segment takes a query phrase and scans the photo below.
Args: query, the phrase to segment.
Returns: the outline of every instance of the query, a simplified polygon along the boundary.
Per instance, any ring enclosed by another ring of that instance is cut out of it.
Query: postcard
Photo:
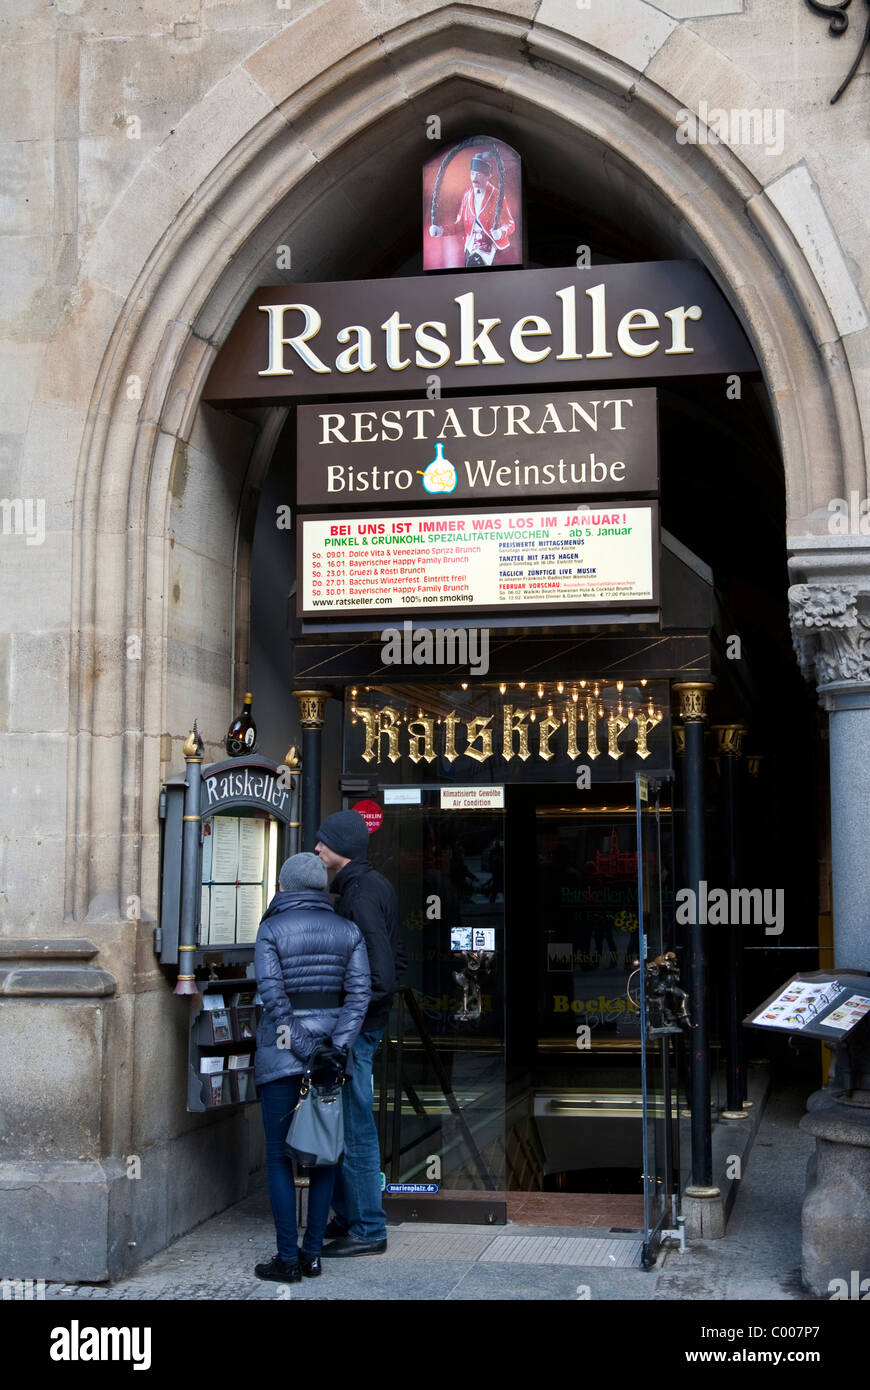
[[[870,1011],[870,997],[853,994],[844,1000],[825,1018],[820,1021],[821,1025],[843,1031],[851,1029]]]
[[[232,1040],[232,1030],[228,1011],[224,1009],[212,1011],[212,1028],[214,1041],[217,1043],[227,1042]]]

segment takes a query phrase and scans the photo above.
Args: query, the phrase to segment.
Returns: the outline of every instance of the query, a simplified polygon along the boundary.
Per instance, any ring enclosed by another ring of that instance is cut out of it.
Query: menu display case
[[[177,968],[176,993],[188,994],[190,1009],[187,1096],[188,1111],[206,1111],[256,1100],[253,1069],[257,1026],[261,1010],[254,975],[254,949],[259,922],[276,890],[281,863],[298,850],[299,765],[276,765],[259,756],[232,759],[199,769],[196,746],[184,746],[188,772],[165,782],[159,803],[162,833],[160,922],[155,932],[155,948],[162,965]]]

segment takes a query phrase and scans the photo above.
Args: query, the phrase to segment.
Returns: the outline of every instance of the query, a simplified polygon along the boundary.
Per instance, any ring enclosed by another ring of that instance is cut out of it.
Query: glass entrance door
[[[673,906],[670,807],[664,787],[650,781],[652,800],[637,803],[631,781],[599,785],[579,798],[563,787],[506,787],[504,809],[447,809],[439,789],[403,789],[401,803],[384,796],[383,823],[371,838],[370,859],[397,889],[410,963],[375,1080],[387,1195],[438,1192],[440,1208],[425,1219],[472,1219],[469,1203],[485,1202],[489,1220],[503,1220],[521,1205],[563,1225],[607,1224],[641,1232],[650,1246],[666,1214],[670,1192],[664,1125],[670,1105],[659,1037],[643,1031],[640,959],[667,950]]]
[[[451,1208],[440,1202],[426,1219],[455,1219],[455,1201],[485,1204],[485,1219],[504,1220],[505,1011],[504,868],[505,816],[504,809],[446,809],[439,788],[403,789],[403,800],[394,803],[386,793],[382,824],[371,838],[370,861],[396,888],[409,964],[397,997],[385,1046],[375,1066],[376,1102],[387,1196],[439,1195],[455,1199]]]
[[[678,1124],[674,1104],[676,1092],[676,1046],[682,1031],[678,1018],[681,1010],[674,947],[672,800],[673,781],[670,777],[649,778],[636,774],[636,798],[638,938],[641,1021],[641,1064],[644,1201],[644,1265],[653,1264],[661,1233],[671,1210],[678,1159],[675,1152]]]
[[[619,1228],[640,1229],[642,1220],[641,1051],[639,1003],[633,1003],[626,990],[637,959],[637,879],[633,782],[600,784],[578,796],[574,788],[512,788],[508,821],[507,983],[509,1116],[508,1153],[512,1152],[511,1132],[522,1135],[535,1161],[520,1178],[525,1187],[554,1197],[536,1202],[553,1219],[562,1211],[565,1225],[594,1225],[607,1213]]]

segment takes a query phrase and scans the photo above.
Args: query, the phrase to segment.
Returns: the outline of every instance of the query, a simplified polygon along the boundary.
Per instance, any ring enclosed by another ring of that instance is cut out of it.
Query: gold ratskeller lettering
[[[362,757],[366,763],[399,762],[404,755],[414,763],[432,763],[441,755],[450,764],[463,754],[482,764],[495,757],[506,762],[517,756],[523,763],[535,755],[545,762],[562,752],[570,759],[585,757],[592,761],[605,751],[615,761],[633,746],[640,760],[649,757],[648,736],[661,720],[642,707],[631,717],[615,711],[600,715],[597,700],[590,696],[585,699],[585,719],[578,719],[577,705],[569,702],[564,721],[550,714],[531,724],[526,710],[520,710],[511,703],[502,703],[501,748],[496,752],[493,739],[495,714],[463,720],[453,710],[442,718],[443,739],[436,739],[435,716],[424,715],[403,724],[401,712],[389,704],[378,710],[354,706],[354,714],[364,727],[365,745]],[[606,725],[607,749],[599,747],[599,725]],[[457,730],[465,730],[464,746],[457,746]],[[558,731],[562,731],[561,746],[551,746]],[[531,747],[533,730],[537,747]],[[400,747],[400,736],[407,746]]]

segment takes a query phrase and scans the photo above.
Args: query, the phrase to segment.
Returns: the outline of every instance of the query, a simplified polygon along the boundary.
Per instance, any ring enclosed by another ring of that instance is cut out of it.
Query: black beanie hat
[[[359,813],[353,810],[334,812],[326,818],[316,832],[316,842],[322,842],[325,846],[341,856],[350,859],[366,858],[368,849],[369,833],[365,820]]]

